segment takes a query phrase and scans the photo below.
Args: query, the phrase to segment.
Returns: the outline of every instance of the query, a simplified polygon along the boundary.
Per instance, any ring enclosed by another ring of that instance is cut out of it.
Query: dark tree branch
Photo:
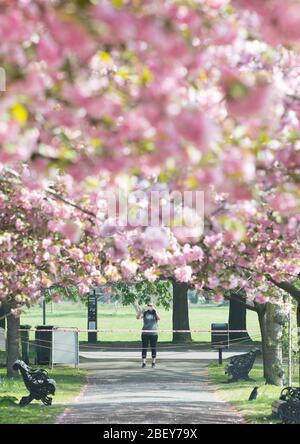
[[[237,294],[231,291],[229,295],[228,294],[224,295],[225,299],[229,300],[233,300],[239,304],[246,307],[248,310],[256,312],[258,311],[256,306],[254,304],[252,305],[246,302],[247,301]]]
[[[287,281],[277,282],[274,280],[273,280],[271,276],[268,276],[268,278],[274,285],[290,294],[299,304],[300,302],[300,290],[295,286],[289,282]]]
[[[66,199],[62,196],[53,190],[49,189],[47,189],[46,192],[52,196],[54,198],[61,201],[70,206],[94,218],[96,218],[96,213],[93,212],[84,208],[77,204]]]
[[[291,295],[299,304],[300,302],[300,291],[296,286],[291,283],[287,281],[278,282],[273,279],[269,274],[265,274],[265,277],[277,287],[285,291]],[[254,270],[252,270],[246,267],[242,267],[240,266],[239,268],[243,269],[250,272],[250,273],[254,273]]]
[[[287,94],[287,98],[288,97],[294,100],[300,100],[300,96],[295,94]]]

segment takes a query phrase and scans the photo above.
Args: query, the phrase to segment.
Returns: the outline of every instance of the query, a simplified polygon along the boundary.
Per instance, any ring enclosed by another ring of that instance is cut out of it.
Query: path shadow
[[[220,403],[206,402],[201,402],[181,403],[177,401],[171,402],[164,402],[160,401],[159,403],[150,403],[140,402],[120,404],[104,404],[90,403],[69,409],[68,408],[63,423],[94,424],[114,424],[175,424],[222,424],[243,423],[242,419],[228,409],[227,405]]]

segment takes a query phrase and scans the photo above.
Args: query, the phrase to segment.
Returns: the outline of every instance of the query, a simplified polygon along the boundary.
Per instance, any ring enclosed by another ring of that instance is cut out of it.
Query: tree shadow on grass
[[[19,405],[17,397],[13,396],[0,396],[0,407],[17,406]]]

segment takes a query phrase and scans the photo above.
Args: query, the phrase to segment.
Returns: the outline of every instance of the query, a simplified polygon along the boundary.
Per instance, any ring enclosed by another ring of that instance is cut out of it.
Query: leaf
[[[93,254],[90,253],[85,255],[85,259],[87,262],[91,261],[92,262],[94,258]]]
[[[146,85],[150,84],[153,80],[153,75],[149,68],[146,66],[144,66],[141,78],[141,81],[142,85]]]
[[[150,139],[143,139],[145,140],[141,140],[138,144],[138,147],[141,154],[147,153],[151,153],[155,151],[156,148],[154,142]]]
[[[247,86],[240,82],[234,82],[230,88],[228,92],[228,97],[232,98],[230,99],[238,100],[243,98],[247,96],[249,92],[249,90],[247,87]]]
[[[100,138],[93,138],[93,140],[92,138],[90,142],[91,144],[91,145],[94,149],[97,154],[101,154],[103,150],[102,149],[102,143]]]
[[[101,61],[107,63],[111,63],[113,61],[109,53],[105,51],[100,51],[99,53],[99,57]]]
[[[206,82],[208,79],[207,73],[203,70],[202,69],[199,73],[199,80],[202,82]]]
[[[58,156],[59,159],[69,161],[73,161],[76,157],[76,152],[71,148],[67,146],[63,146],[61,150],[59,151]]]
[[[191,189],[196,189],[198,186],[198,181],[196,177],[194,176],[190,176],[187,180],[188,187]]]
[[[88,190],[94,190],[98,189],[100,184],[99,180],[95,177],[94,176],[90,176],[89,178],[88,176],[84,183]]]
[[[122,9],[124,6],[124,0],[111,0],[112,5],[116,8],[118,9]]]
[[[84,8],[90,5],[91,4],[90,0],[76,0],[76,3],[78,7],[83,9]]]
[[[23,126],[27,123],[28,117],[28,113],[25,107],[22,105],[18,103],[11,108],[11,114],[14,119],[21,125]]]
[[[122,66],[116,71],[116,75],[124,79],[125,80],[126,80],[130,78],[130,73],[131,75],[129,68],[126,66]]]

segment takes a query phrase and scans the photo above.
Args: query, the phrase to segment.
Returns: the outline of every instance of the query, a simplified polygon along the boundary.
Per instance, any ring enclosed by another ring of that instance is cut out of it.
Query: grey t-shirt
[[[142,330],[157,330],[157,318],[156,311],[155,311],[148,310],[144,312],[143,317],[143,321],[144,321]],[[151,335],[155,335],[158,333],[155,331],[142,331],[142,333],[145,333]]]

